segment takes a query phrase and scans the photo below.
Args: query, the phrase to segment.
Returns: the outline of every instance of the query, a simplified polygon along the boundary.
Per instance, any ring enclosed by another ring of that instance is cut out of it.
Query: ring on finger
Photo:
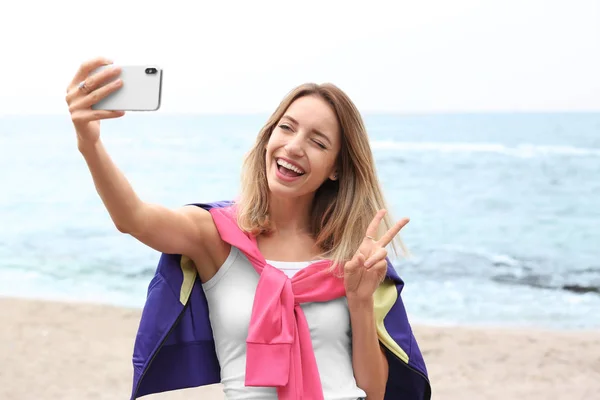
[[[89,88],[86,86],[85,79],[78,84],[78,89],[86,94],[89,94],[90,92]]]
[[[371,236],[367,235],[365,237],[372,240],[372,241],[376,241],[376,239]]]

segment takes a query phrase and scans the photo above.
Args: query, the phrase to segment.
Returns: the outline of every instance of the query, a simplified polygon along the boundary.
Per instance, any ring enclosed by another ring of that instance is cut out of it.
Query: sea
[[[393,260],[405,284],[402,296],[412,322],[442,325],[517,326],[556,329],[594,329],[600,327],[600,113],[467,113],[463,114],[364,114],[379,177],[393,217],[409,217],[411,221],[400,234],[411,255]],[[17,115],[0,117],[0,296],[90,302],[138,308],[144,305],[147,288],[159,258],[159,253],[116,229],[97,194],[85,162],[77,149],[75,134],[68,114],[60,115]],[[102,138],[111,156],[143,200],[174,207],[190,203],[233,199],[237,194],[243,158],[269,115],[173,115],[158,113],[128,113],[124,118],[102,121]]]

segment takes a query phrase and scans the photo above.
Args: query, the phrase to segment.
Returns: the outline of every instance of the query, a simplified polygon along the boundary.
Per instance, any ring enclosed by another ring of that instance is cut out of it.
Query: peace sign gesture
[[[387,266],[386,258],[388,253],[385,248],[409,221],[409,218],[404,218],[399,221],[391,228],[379,239],[376,238],[378,228],[387,210],[382,209],[378,211],[374,218],[368,226],[365,237],[352,259],[344,264],[344,281],[347,299],[351,297],[361,300],[365,300],[370,299],[377,288],[386,276]]]

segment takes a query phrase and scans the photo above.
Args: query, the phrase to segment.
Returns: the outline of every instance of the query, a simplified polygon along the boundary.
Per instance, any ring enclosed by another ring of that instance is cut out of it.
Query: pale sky
[[[5,1],[0,14],[1,61],[0,114],[66,113],[65,89],[81,62],[98,55],[109,57],[119,64],[157,64],[164,69],[162,113],[270,113],[290,88],[307,81],[333,82],[348,93],[362,112],[577,111],[600,111],[600,0],[454,0],[346,1],[306,0],[293,2],[273,1],[139,1],[135,0],[63,1]]]

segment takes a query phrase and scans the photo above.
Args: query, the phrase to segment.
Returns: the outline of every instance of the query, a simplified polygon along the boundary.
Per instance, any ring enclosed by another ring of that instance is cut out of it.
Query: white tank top
[[[232,246],[230,254],[213,278],[203,284],[209,310],[209,316],[215,341],[216,352],[221,368],[221,378],[226,400],[264,400],[277,399],[276,388],[262,387],[248,387],[244,385],[246,358],[246,342],[255,292],[260,277],[245,255],[237,248]],[[300,304],[308,323],[317,364],[322,384],[325,400],[354,400],[367,395],[364,391],[357,387],[353,372],[352,361],[350,318],[346,298],[342,297],[328,302]],[[290,277],[303,267],[308,266],[311,262],[284,262],[268,261],[269,264],[282,270]]]

